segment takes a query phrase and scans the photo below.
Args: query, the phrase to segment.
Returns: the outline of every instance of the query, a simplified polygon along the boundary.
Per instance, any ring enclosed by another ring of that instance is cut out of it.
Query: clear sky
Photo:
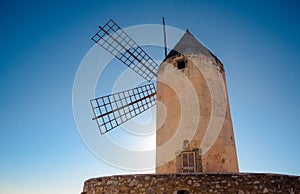
[[[75,75],[81,61],[90,48],[94,45],[90,38],[97,29],[97,25],[102,25],[112,17],[122,27],[143,24],[160,24],[162,15],[166,18],[167,24],[183,30],[187,28],[223,62],[225,68],[238,155],[240,172],[267,172],[300,175],[300,140],[300,117],[300,64],[299,60],[300,46],[300,1],[264,1],[103,1],[9,1],[0,3],[1,40],[0,87],[1,94],[0,107],[0,194],[45,194],[49,193],[68,194],[81,192],[84,180],[92,177],[116,174],[131,173],[110,166],[101,161],[92,154],[83,143],[74,123],[72,108],[72,92]]]

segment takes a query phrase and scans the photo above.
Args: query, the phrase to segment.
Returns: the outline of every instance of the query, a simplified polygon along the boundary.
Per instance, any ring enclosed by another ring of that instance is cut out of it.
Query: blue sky
[[[31,1],[23,2],[13,1],[0,3],[1,40],[0,87],[1,95],[0,108],[0,193],[7,194],[24,193],[28,194],[49,193],[80,193],[83,181],[91,177],[115,174],[131,173],[110,166],[97,159],[85,146],[75,126],[72,109],[72,92],[74,79],[81,60],[94,44],[90,38],[97,29],[97,25],[102,25],[112,17],[121,27],[143,24],[160,24],[162,15],[166,18],[166,23],[183,30],[187,28],[219,58],[225,66],[228,90],[237,147],[240,171],[245,172],[268,172],[300,175],[299,161],[300,157],[300,126],[299,122],[300,110],[300,63],[298,58],[300,51],[300,3],[296,1],[264,1],[136,1],[65,1]]]

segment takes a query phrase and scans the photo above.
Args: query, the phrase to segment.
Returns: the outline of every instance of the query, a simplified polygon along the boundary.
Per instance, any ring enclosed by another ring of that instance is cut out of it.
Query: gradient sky
[[[0,194],[7,194],[68,194],[81,192],[84,180],[93,177],[115,174],[131,173],[110,166],[97,159],[85,146],[81,139],[74,122],[72,110],[72,88],[77,69],[83,57],[94,44],[90,38],[97,29],[97,25],[102,25],[112,17],[121,27],[143,24],[160,24],[162,15],[166,18],[166,24],[185,30],[187,28],[219,58],[225,66],[229,97],[237,147],[240,171],[245,172],[267,172],[300,175],[300,143],[299,139],[300,133],[300,64],[299,60],[300,46],[300,1],[272,1],[264,0],[260,1],[104,1],[12,1],[0,3],[1,39],[0,89],[1,93],[0,107]]]

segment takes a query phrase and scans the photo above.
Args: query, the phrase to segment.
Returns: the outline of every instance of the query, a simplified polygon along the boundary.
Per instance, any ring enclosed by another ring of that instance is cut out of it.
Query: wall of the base
[[[82,194],[93,194],[114,193],[118,193],[155,194],[153,193],[162,194],[170,194],[175,193],[180,190],[186,190],[190,193],[236,193],[240,194],[261,193],[285,193],[296,194],[300,193],[300,176],[294,176],[275,174],[244,173],[230,174],[213,174],[154,174],[132,175],[123,175],[95,178],[85,181]]]

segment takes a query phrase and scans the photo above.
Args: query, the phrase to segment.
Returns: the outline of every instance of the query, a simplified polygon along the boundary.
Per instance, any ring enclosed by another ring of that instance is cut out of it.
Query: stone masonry
[[[122,175],[94,178],[85,181],[82,194],[115,194],[119,193],[128,194],[176,194],[185,191],[185,193],[234,193],[241,194],[264,193],[283,193],[296,194],[300,193],[300,176],[295,176],[275,174],[249,173],[230,173],[226,174],[214,173],[198,173],[194,174],[152,174],[130,175]]]

